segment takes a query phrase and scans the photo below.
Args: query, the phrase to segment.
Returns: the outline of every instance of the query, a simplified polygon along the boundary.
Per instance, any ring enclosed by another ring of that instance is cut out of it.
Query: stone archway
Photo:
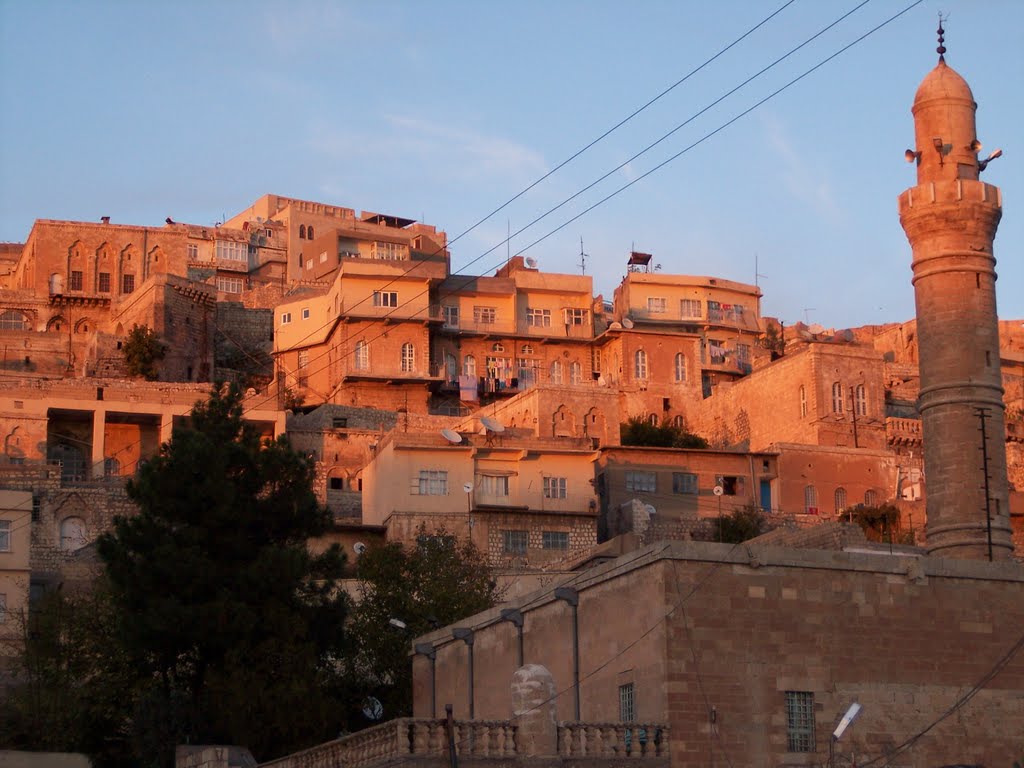
[[[558,437],[575,437],[577,434],[577,426],[573,411],[563,403],[555,411],[552,416],[552,435]]]

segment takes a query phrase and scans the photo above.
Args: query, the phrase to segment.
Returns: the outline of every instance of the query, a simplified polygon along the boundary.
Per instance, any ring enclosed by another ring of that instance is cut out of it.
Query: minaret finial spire
[[[944,19],[941,10],[938,15],[939,17],[939,25],[937,31],[939,44],[936,50],[939,55],[939,59],[940,63],[944,63],[944,55],[947,50],[944,45],[944,30],[943,25]],[[944,18],[948,19],[948,15]]]

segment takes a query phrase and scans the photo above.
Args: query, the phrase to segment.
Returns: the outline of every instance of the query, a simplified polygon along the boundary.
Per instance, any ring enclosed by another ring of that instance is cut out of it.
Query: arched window
[[[857,416],[867,416],[866,395],[865,386],[861,384],[856,386],[855,391],[855,412]]]
[[[113,477],[121,475],[121,467],[120,462],[117,458],[111,457],[104,458],[104,472],[106,477]]]
[[[812,514],[818,514],[818,504],[816,488],[812,485],[805,486],[805,513]]]
[[[635,362],[635,378],[639,380],[646,380],[648,377],[647,355],[645,351],[641,349],[636,351],[634,356]]]
[[[300,224],[299,229],[299,238],[301,239],[305,239],[306,237],[306,228],[304,224]]]
[[[563,381],[563,367],[561,361],[555,360],[550,367],[550,383],[561,384]]]
[[[580,362],[575,361],[570,364],[569,371],[570,384],[578,384],[582,383],[582,367]]]
[[[0,330],[29,330],[29,324],[24,314],[15,310],[10,310],[0,314]]]
[[[61,523],[60,530],[60,548],[64,551],[75,551],[85,546],[88,542],[88,536],[86,523],[81,517],[73,516],[64,519]]]
[[[411,342],[407,342],[402,345],[401,352],[401,370],[404,372],[410,372],[415,370],[415,350],[414,346]]]
[[[678,429],[685,429],[685,418],[681,415],[676,415],[673,420],[673,425]]]
[[[838,515],[842,513],[847,507],[847,495],[845,489],[840,487],[836,489],[834,496],[835,512]]]
[[[686,360],[685,356],[681,351],[675,355],[674,365],[675,377],[675,382],[686,382]]]
[[[447,381],[456,381],[458,377],[458,364],[455,355],[446,352],[444,355],[445,373]]]
[[[314,229],[312,225],[309,225],[307,229],[307,239],[312,240],[314,239]]]
[[[369,354],[368,343],[364,340],[360,340],[356,342],[354,350],[354,367],[358,370],[369,370]]]
[[[504,352],[505,350],[504,345],[500,342],[492,345],[492,352]]]
[[[864,497],[864,502],[865,506],[874,507],[878,505],[878,495],[876,491],[872,489],[870,489],[865,492]]]
[[[650,413],[647,420],[651,426],[658,426],[658,416],[654,413]]]
[[[799,389],[799,399],[800,415],[802,418],[807,416],[807,404],[806,387],[802,384]]]
[[[844,409],[842,385],[839,381],[832,384],[832,411],[836,414],[843,414]]]
[[[463,374],[467,376],[476,376],[476,363],[474,355],[466,355],[463,359]]]

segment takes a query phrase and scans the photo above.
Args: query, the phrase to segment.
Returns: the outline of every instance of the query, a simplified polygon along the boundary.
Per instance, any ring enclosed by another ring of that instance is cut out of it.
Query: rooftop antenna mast
[[[578,265],[581,269],[581,274],[584,275],[586,274],[586,259],[590,256],[584,252],[583,239],[581,235],[580,242],[580,261]]]
[[[809,324],[809,312],[814,311],[816,311],[816,308],[804,308],[803,310],[805,317],[805,324]]]
[[[507,226],[506,249],[506,267],[511,260],[510,249],[511,231],[510,218],[507,218]]]
[[[759,253],[755,252],[755,287],[759,287],[759,278],[765,277],[769,277],[768,276],[759,272],[758,254]]]

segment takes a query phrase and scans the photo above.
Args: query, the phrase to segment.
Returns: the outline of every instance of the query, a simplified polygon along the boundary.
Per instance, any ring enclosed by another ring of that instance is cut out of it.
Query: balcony
[[[350,319],[383,319],[389,322],[407,321],[428,322],[438,322],[444,319],[439,306],[421,306],[417,307],[404,304],[396,306],[373,306],[371,298],[361,301],[342,302],[339,311],[339,316]]]
[[[481,334],[487,336],[510,336],[516,333],[515,325],[506,321],[483,322],[461,319],[454,323],[446,320],[442,327],[443,331],[451,333],[466,333]]]
[[[570,494],[561,498],[545,498],[535,491],[530,494],[512,492],[504,495],[483,493],[479,488],[473,491],[473,509],[497,507],[523,509],[536,512],[569,513],[580,515],[597,515],[597,501],[595,496],[584,494]],[[501,439],[499,435],[494,437],[494,444],[498,445]]]
[[[922,429],[920,419],[886,417],[886,437],[889,445],[903,445],[916,446],[922,444]]]
[[[446,374],[443,364],[433,363],[427,366],[418,366],[411,370],[404,370],[400,366],[383,366],[373,363],[364,368],[359,368],[350,363],[341,367],[337,374],[338,381],[367,380],[385,380],[392,383],[438,381],[442,380]]]
[[[529,754],[519,742],[518,726],[511,721],[457,720],[452,722],[452,735],[460,763],[468,768],[517,764],[528,759],[530,765],[540,768],[568,765],[585,765],[603,768],[622,765],[624,761],[665,768],[670,765],[668,725],[655,723],[602,723],[564,722],[557,725],[557,755],[537,756]],[[401,718],[262,764],[260,768],[372,768],[398,764],[438,766],[448,763],[448,736],[445,721],[440,719]]]

